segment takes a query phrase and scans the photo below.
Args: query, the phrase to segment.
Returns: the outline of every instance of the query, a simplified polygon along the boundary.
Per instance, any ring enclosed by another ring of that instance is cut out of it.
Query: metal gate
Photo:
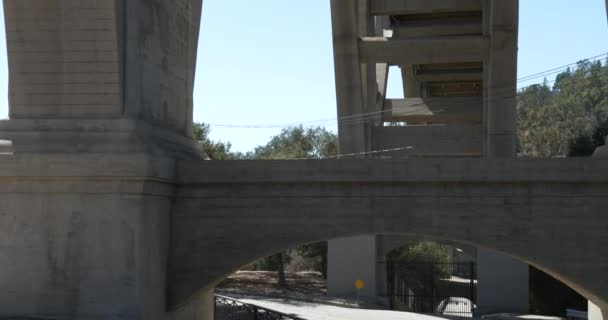
[[[432,314],[438,314],[449,317],[472,317],[476,302],[476,291],[477,283],[475,271],[475,263],[418,263],[404,264],[382,262],[378,263],[378,295],[387,299],[392,310]]]

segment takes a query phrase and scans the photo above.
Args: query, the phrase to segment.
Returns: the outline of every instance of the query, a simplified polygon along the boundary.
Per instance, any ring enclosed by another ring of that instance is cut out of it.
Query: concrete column
[[[478,291],[477,296],[478,298],[476,315],[481,315],[489,313],[504,312],[508,312],[525,313],[529,312],[529,267],[528,265],[496,252],[482,248],[478,248],[477,255],[477,259]]]
[[[338,296],[350,298],[356,298],[357,292],[355,285],[355,280],[364,280],[365,286],[361,291],[361,296],[368,297],[376,297],[376,269],[377,261],[376,244],[377,240],[375,235],[335,239],[329,241],[328,256],[328,295],[333,296]]]
[[[214,296],[214,289],[208,289],[201,292],[195,297],[191,298],[188,303],[177,310],[169,314],[168,315],[166,320],[214,320],[215,301]]]
[[[388,65],[360,64],[358,42],[360,36],[375,33],[376,23],[367,13],[367,0],[348,1],[338,0],[332,0],[331,4],[337,105],[338,118],[349,117],[354,120],[363,120],[358,117],[351,117],[376,110],[382,105],[378,103],[378,93],[383,94],[386,87],[386,80],[388,69]],[[354,284],[359,278],[367,284],[360,294],[367,296],[375,296],[376,274],[376,236],[363,236],[333,240],[328,242],[328,295],[354,297],[356,293]],[[340,154],[354,154],[371,151],[372,139],[372,132],[371,127],[374,121],[338,122],[339,134],[338,150]],[[356,158],[367,158],[366,154]]]
[[[13,119],[76,118],[107,118],[120,117],[122,113],[122,56],[119,46],[119,1],[109,1],[86,2],[78,1],[30,1],[25,4],[19,0],[4,0],[9,72],[9,115]]]
[[[484,34],[490,37],[490,47],[487,59],[484,63],[485,93],[484,101],[485,142],[485,152],[487,158],[513,158],[516,154],[515,146],[516,106],[517,52],[519,5],[519,0],[484,0]],[[480,248],[477,255],[478,267],[478,311],[481,315],[485,312],[500,312],[504,311],[523,312],[529,312],[529,265],[488,250]]]
[[[34,318],[91,320],[96,319],[138,319],[165,320],[167,264],[169,249],[171,211],[174,193],[172,186],[164,182],[171,178],[175,167],[172,162],[155,157],[103,155],[97,154],[88,156],[52,155],[0,156],[5,169],[13,167],[14,173],[4,170],[0,195],[0,266],[0,318]],[[29,182],[19,179],[7,179],[7,174],[16,174],[20,172],[30,172]]]
[[[331,3],[335,74],[338,118],[348,117],[363,114],[365,109],[364,103],[365,99],[363,89],[364,83],[362,79],[362,68],[359,58],[358,41],[360,33],[358,21],[359,7],[358,1],[331,0]],[[367,151],[369,147],[366,126],[364,122],[349,123],[339,122],[339,154],[359,153]]]
[[[14,166],[4,176],[0,198],[0,241],[2,245],[0,281],[0,317],[67,319],[137,319],[166,320],[167,273],[175,165],[173,158],[200,158],[198,143],[191,138],[192,116],[192,93],[202,0],[155,0],[38,1],[4,0],[7,36],[10,88],[10,120],[0,121],[0,140],[7,140],[0,147],[15,154],[4,156],[3,165]],[[20,172],[29,172],[27,182],[12,177]],[[210,310],[208,299],[205,305],[196,310]],[[209,319],[210,313],[204,311],[203,319]]]
[[[419,82],[415,78],[413,67],[412,65],[402,65],[401,68],[402,78],[403,82],[404,98],[416,98],[421,97],[420,86]]]
[[[603,310],[598,306],[589,301],[588,304],[588,319],[591,320],[601,320],[608,319],[606,316],[608,316],[608,311],[601,311]]]
[[[201,157],[196,142],[192,140],[192,100],[196,55],[202,0],[182,0],[178,6],[174,0],[160,0],[36,1],[4,0],[9,70],[9,105],[10,121],[0,121],[0,140],[12,141],[14,153],[105,153],[150,153],[165,154],[167,151]]]
[[[512,157],[516,154],[515,136],[516,116],[516,94],[518,30],[519,0],[485,0],[484,9],[485,32],[490,38],[490,46],[487,59],[484,63],[484,73],[486,89],[485,127],[486,135],[486,155],[491,158]]]

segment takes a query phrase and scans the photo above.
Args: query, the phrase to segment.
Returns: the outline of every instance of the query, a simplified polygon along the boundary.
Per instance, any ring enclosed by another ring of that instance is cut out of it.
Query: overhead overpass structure
[[[4,0],[9,65],[10,119],[0,123],[0,317],[79,319],[213,319],[213,287],[225,277],[254,259],[305,243],[380,234],[409,235],[459,242],[502,254],[545,271],[578,291],[593,303],[596,318],[608,315],[608,164],[599,150],[595,159],[516,160],[514,156],[517,0],[384,0],[331,0],[339,118],[358,121],[340,121],[340,152],[355,159],[310,161],[226,162],[203,161],[196,141],[192,140],[192,96],[202,1],[198,0],[100,0],[94,1]],[[399,101],[384,99],[388,65],[401,66],[407,96]],[[400,153],[377,153],[382,149],[397,149],[409,146]],[[389,122],[408,122],[409,126],[387,127]]]
[[[340,135],[339,151],[344,154],[364,153],[363,157],[399,159],[415,158],[515,158],[515,118],[517,66],[518,20],[519,14],[518,1],[407,1],[373,0],[368,2],[334,1],[332,7],[338,111]],[[363,278],[368,285],[362,293],[370,298],[377,293],[378,261],[384,261],[383,235],[366,234],[357,237],[334,239],[329,242],[328,277],[328,292],[333,295],[354,295],[353,281]],[[477,312],[529,312],[528,264],[482,249],[477,251],[479,282]],[[404,99],[386,99],[386,91],[390,66],[398,66],[401,71]]]

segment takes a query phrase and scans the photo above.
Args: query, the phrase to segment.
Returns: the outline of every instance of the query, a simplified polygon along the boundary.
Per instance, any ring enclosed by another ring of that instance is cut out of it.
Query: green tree
[[[328,260],[327,256],[328,248],[328,243],[325,241],[316,243],[304,245],[297,249],[298,254],[309,261],[314,266],[316,271],[321,272],[323,279],[327,279],[327,270]]]
[[[241,153],[237,153],[231,152],[231,143],[229,142],[214,141],[209,138],[209,134],[211,131],[210,125],[203,123],[194,123],[193,130],[193,138],[200,142],[203,152],[205,156],[209,157],[210,160],[235,160],[240,159],[244,157]]]
[[[387,256],[387,261],[402,264],[415,264],[419,263],[434,264],[447,264],[449,261],[449,257],[447,248],[439,243],[424,241],[392,251]]]
[[[248,152],[245,157],[248,159],[265,160],[294,159],[320,159],[337,155],[337,151],[338,139],[336,134],[320,127],[305,129],[301,126],[284,129],[280,134],[271,138],[269,142],[265,145],[255,148],[253,152]],[[320,260],[320,270],[325,278],[327,273],[327,242],[320,242],[313,244],[306,245],[297,249],[298,253],[307,259],[316,260]],[[262,259],[259,265],[277,267],[279,277],[279,284],[285,284],[284,279],[284,266],[288,263],[289,255],[284,252]]]
[[[337,155],[337,137],[335,133],[330,132],[325,129],[320,127],[305,129],[301,126],[285,129],[278,135],[273,137],[266,145],[255,148],[253,152],[247,153],[247,158],[265,160],[292,159],[320,159]]]
[[[531,157],[561,157],[569,155],[573,148],[583,153],[597,143],[593,141],[596,129],[606,122],[608,115],[608,67],[604,66],[599,62],[581,61],[575,70],[570,69],[557,75],[554,86],[550,87],[546,81],[542,84],[526,87],[519,92],[517,107],[518,128],[517,132],[518,142],[518,150],[521,155]]]
[[[568,156],[571,157],[588,157],[592,156],[597,147],[605,146],[606,138],[608,135],[608,121],[601,124],[594,129],[592,135],[583,135],[578,137],[570,144]]]
[[[286,281],[285,272],[285,266],[291,262],[291,256],[286,252],[282,252],[260,259],[255,263],[257,270],[277,272],[278,276],[278,284],[280,287],[284,287],[287,285]]]
[[[448,266],[449,258],[447,247],[434,242],[420,242],[415,244],[392,251],[387,256],[387,282],[390,286],[397,279],[404,280],[409,289],[413,290],[417,295],[426,296],[432,296],[434,288],[436,288],[441,280],[449,276],[449,270]],[[419,301],[418,309],[427,312],[435,312],[434,307],[429,300]],[[387,290],[392,291],[394,287]]]

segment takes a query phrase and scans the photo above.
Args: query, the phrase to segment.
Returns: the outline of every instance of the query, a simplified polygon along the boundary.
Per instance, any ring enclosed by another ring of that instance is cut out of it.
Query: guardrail
[[[219,295],[215,295],[215,320],[306,320],[295,316],[286,314],[276,311],[250,304],[228,297]]]

